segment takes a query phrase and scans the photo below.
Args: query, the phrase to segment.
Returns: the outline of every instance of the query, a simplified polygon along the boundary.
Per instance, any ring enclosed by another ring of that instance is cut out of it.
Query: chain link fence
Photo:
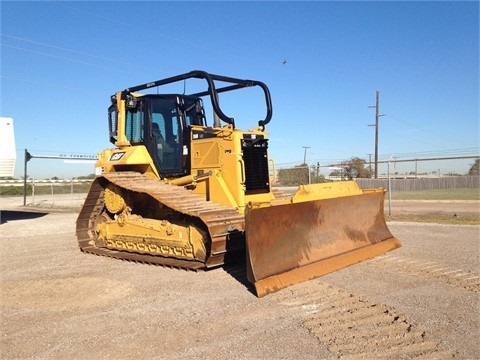
[[[443,176],[435,178],[420,178],[422,177],[414,178],[390,178],[390,190],[395,192],[400,191],[418,191],[440,189],[480,189],[480,177],[477,175],[465,175],[463,176]],[[388,188],[389,179],[360,179],[355,179],[362,188],[376,188],[381,187]]]
[[[78,209],[82,205],[91,183],[93,179],[43,180],[28,179],[26,182],[23,180],[0,180],[0,201],[5,202],[9,202],[18,206],[22,205],[31,206],[71,208]]]
[[[360,165],[365,168],[356,173],[368,174],[366,177],[352,177],[363,187],[387,187],[389,179],[392,191],[409,191],[433,189],[462,188],[476,188],[480,189],[478,169],[475,165],[480,157],[472,156],[468,157],[424,159],[404,159],[392,158],[392,160],[379,162],[376,180],[374,176],[373,165],[365,162]],[[340,164],[323,165],[318,162],[295,166],[277,166],[276,174],[277,180],[275,186],[296,186],[304,184],[344,180],[351,178],[353,172],[348,162]]]

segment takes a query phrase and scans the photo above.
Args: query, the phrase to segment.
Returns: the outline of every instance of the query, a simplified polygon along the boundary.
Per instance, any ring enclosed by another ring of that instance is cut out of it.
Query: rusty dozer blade
[[[247,275],[250,282],[254,284],[259,297],[297,283],[317,277],[354,264],[400,247],[400,242],[390,232],[384,219],[384,206],[385,190],[379,189],[361,190],[355,182],[341,182],[337,183],[319,184],[302,186],[288,203],[263,207],[248,206],[245,213],[245,226],[247,253]]]

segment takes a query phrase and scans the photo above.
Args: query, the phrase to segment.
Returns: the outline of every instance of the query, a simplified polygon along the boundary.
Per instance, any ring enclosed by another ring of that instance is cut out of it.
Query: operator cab
[[[190,173],[190,155],[188,150],[190,146],[190,128],[195,125],[200,126],[206,126],[202,99],[194,96],[176,95],[145,95],[134,98],[132,102],[127,101],[125,120],[125,136],[131,145],[145,145],[162,177],[179,177]],[[109,109],[110,141],[115,144],[117,139],[116,132],[117,107],[113,104]]]

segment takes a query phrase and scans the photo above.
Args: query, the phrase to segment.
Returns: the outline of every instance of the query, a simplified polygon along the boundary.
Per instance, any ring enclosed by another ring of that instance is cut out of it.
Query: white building
[[[0,177],[12,177],[14,173],[15,164],[16,156],[16,151],[14,133],[13,119],[6,117],[0,117]]]

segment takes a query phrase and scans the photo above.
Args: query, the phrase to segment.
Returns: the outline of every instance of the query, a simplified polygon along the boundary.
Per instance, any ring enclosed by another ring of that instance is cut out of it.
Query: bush
[[[81,193],[87,193],[90,187],[91,182],[82,182],[80,183],[73,183],[73,187],[71,183],[65,183],[53,185],[49,184],[35,184],[35,195],[58,194]],[[17,186],[9,185],[7,186],[0,186],[0,196],[15,196],[24,194],[24,186]],[[32,183],[27,183],[26,195],[32,195]]]
[[[17,186],[10,185],[6,186],[1,186],[0,189],[0,195],[10,196],[23,195],[24,193],[24,187],[22,186]],[[27,184],[27,194],[31,196],[31,191],[32,189],[31,184]]]

